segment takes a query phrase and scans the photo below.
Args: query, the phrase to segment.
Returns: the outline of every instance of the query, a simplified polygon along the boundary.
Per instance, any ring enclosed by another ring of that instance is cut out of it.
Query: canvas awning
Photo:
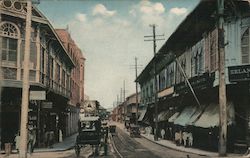
[[[214,126],[219,126],[219,105],[217,104],[209,104],[211,105],[207,106],[205,110],[200,117],[195,123],[194,121],[194,126],[205,128],[216,127]],[[235,120],[235,116],[234,105],[232,103],[228,103],[227,108],[227,115],[228,125],[229,125],[233,124]]]
[[[139,118],[138,117],[138,121],[142,121],[145,116],[145,115],[147,111],[147,109],[143,109],[145,110],[142,110]]]
[[[169,111],[163,111],[159,113],[158,116],[158,120],[159,122],[164,121],[168,121],[168,120],[171,116],[171,112]]]
[[[176,124],[183,126],[186,126],[188,123],[190,119],[196,111],[196,107],[192,106],[187,106],[189,107],[185,107],[182,111],[180,115],[175,119],[173,123]]]
[[[175,114],[171,116],[168,120],[168,122],[174,122],[179,115],[181,113],[177,112]]]

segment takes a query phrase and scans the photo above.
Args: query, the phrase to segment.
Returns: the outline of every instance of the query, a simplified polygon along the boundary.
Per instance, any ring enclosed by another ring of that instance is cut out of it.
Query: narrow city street
[[[141,157],[144,158],[184,158],[188,157],[192,158],[205,157],[200,155],[191,154],[170,149],[156,144],[142,137],[138,138],[131,138],[126,132],[119,128],[117,128],[117,134],[114,135],[113,138],[116,147],[122,157],[127,158]]]

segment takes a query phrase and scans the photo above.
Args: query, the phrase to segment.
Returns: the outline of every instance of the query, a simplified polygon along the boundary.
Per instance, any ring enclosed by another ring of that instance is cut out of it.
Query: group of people
[[[189,147],[193,146],[193,136],[191,132],[185,131],[182,132],[182,130],[178,130],[180,131],[176,131],[175,134],[175,142],[177,146],[182,145],[183,143],[184,147]]]
[[[173,129],[170,127],[165,130],[163,127],[160,131],[160,133],[161,139],[165,139],[174,140],[174,141],[178,146],[180,145],[184,145],[185,147],[189,147],[193,146],[193,134],[187,130],[181,131],[183,130],[177,129],[174,134],[173,136]],[[151,126],[149,126],[145,128],[146,135],[148,135],[148,136],[153,133],[153,130]]]
[[[28,151],[30,154],[33,153],[34,148],[36,141],[36,133],[34,129],[33,128],[29,128],[28,131],[28,136],[27,147]],[[15,147],[18,152],[19,152],[20,140],[20,132],[18,132],[15,137]]]

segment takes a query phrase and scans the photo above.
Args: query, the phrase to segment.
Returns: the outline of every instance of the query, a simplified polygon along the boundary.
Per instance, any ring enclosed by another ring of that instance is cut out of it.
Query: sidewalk
[[[155,141],[154,139],[154,135],[150,134],[151,135],[141,134],[141,136],[155,143],[168,148],[172,148],[171,149],[183,152],[195,154],[202,156],[214,157],[218,157],[218,153],[216,152],[212,152],[199,149],[195,148],[186,148],[183,146],[176,146],[176,144],[171,141],[167,140],[160,139],[160,137],[158,141]],[[128,133],[125,129],[124,125],[122,123],[116,122],[111,122],[111,124],[114,124],[119,128],[125,131],[125,133]],[[243,157],[243,155],[235,154],[228,154],[227,157]]]
[[[78,133],[74,134],[73,135],[66,138],[61,142],[59,143],[55,143],[57,144],[52,145],[52,148],[36,148],[34,149],[34,153],[45,152],[49,152],[64,151],[68,150],[74,147],[76,138],[78,134]],[[12,154],[16,154],[17,152],[17,150],[12,150]],[[5,151],[0,151],[0,155],[5,154]]]

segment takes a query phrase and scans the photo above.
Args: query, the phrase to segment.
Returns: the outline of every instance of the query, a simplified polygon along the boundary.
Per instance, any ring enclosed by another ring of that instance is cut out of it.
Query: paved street
[[[142,137],[140,138],[132,138],[126,133],[122,130],[118,128],[117,129],[117,133],[113,138],[116,145],[117,149],[124,158],[138,158],[136,157],[150,158],[154,157],[155,158],[184,158],[188,156],[192,158],[204,157],[206,156],[202,156],[193,154],[189,154],[187,153],[174,150],[158,145]]]

